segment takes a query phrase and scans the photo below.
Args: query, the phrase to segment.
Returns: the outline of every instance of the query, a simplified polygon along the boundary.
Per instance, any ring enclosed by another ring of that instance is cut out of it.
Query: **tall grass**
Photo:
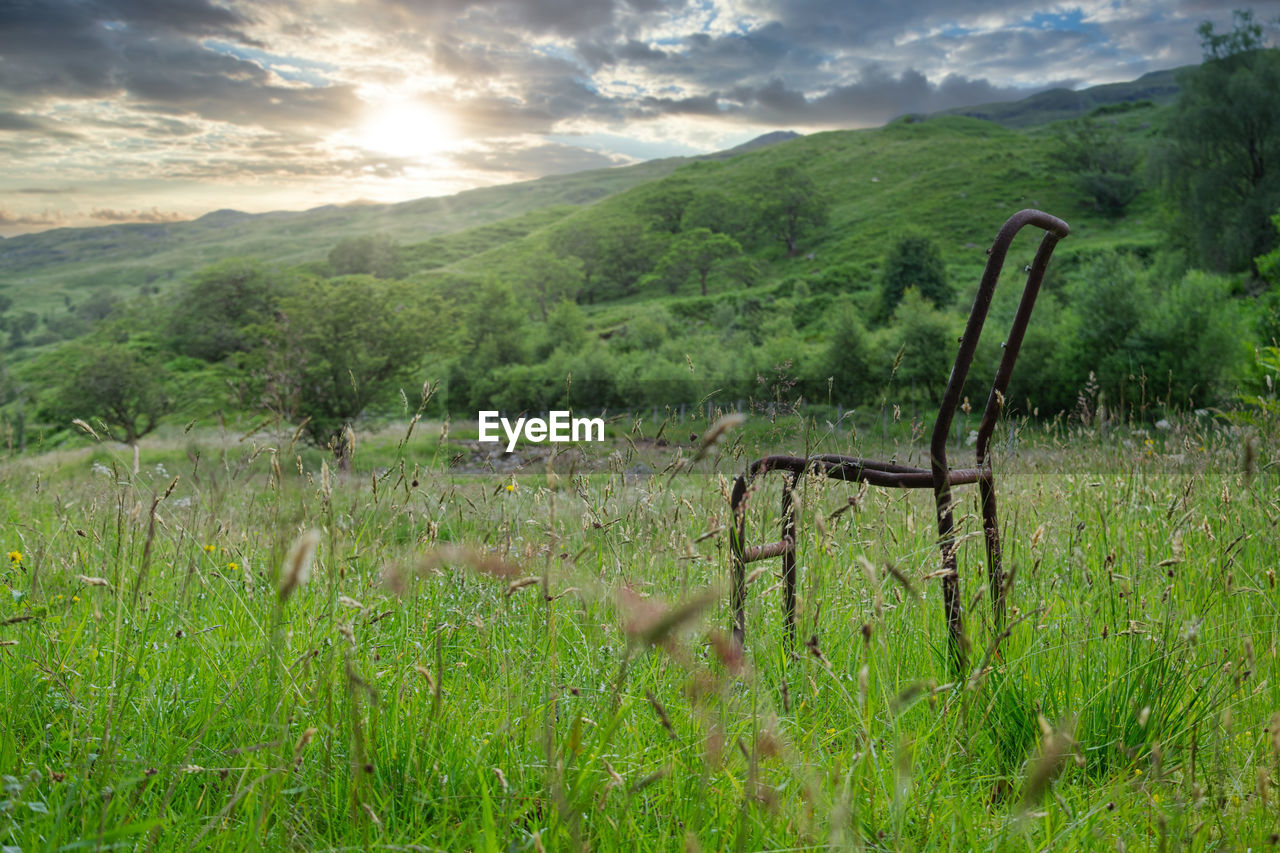
[[[721,476],[734,473],[759,444],[833,445],[821,430],[761,434],[750,425],[689,466],[697,448],[652,451],[653,478],[634,479],[635,447],[625,442],[596,459],[552,461],[515,476],[459,477],[427,464],[427,439],[389,440],[397,462],[340,474],[278,446],[149,451],[136,478],[123,457],[95,472],[87,456],[8,461],[0,474],[6,551],[0,612],[0,690],[8,717],[0,728],[0,844],[26,851],[107,847],[142,849],[970,849],[1231,848],[1266,845],[1280,829],[1274,803],[1280,746],[1277,723],[1276,473],[1265,454],[1246,479],[1237,432],[1192,424],[1155,436],[1070,434],[1025,426],[999,472],[1008,565],[1014,572],[1007,637],[989,625],[975,493],[960,499],[960,561],[974,671],[962,681],[949,677],[930,496],[807,480],[801,495],[799,645],[785,649],[776,564],[762,563],[749,588],[747,648],[729,641],[727,511]],[[778,496],[765,490],[748,524],[760,539],[776,531]]]

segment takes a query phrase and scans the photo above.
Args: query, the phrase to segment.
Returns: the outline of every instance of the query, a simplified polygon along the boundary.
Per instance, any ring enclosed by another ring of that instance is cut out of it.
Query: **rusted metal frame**
[[[747,563],[781,556],[783,560],[783,577],[785,590],[784,615],[788,641],[794,648],[796,600],[796,516],[793,495],[803,474],[821,472],[829,478],[895,488],[928,488],[932,486],[932,475],[926,469],[837,455],[819,455],[807,459],[793,456],[769,456],[753,461],[747,472],[735,479],[730,499],[733,522],[731,529],[731,552],[733,564],[732,606],[734,613],[734,637],[740,645],[745,641],[745,567]],[[748,547],[745,543],[745,514],[750,484],[758,477],[771,471],[781,471],[787,479],[782,498],[782,540]],[[952,470],[950,479],[953,486],[980,482],[983,473],[979,468]]]
[[[1063,234],[1048,230],[1043,237],[1028,273],[1027,281],[1010,331],[977,434],[976,449],[976,465],[990,471],[989,444],[1002,410],[1012,374],[1052,252],[1067,229],[1066,223],[1061,223]],[[998,633],[1004,628],[1006,614],[1006,588],[998,523],[997,505],[992,477],[985,477],[979,483],[980,499],[987,556],[989,593],[991,598],[994,630]]]
[[[967,653],[957,568],[953,510],[946,447],[951,426],[1010,244],[1019,230],[1031,223],[1048,232],[1042,242],[1014,323],[1019,347],[1050,254],[1057,241],[1069,233],[1069,228],[1062,220],[1037,210],[1024,210],[1009,218],[999,231],[989,251],[989,257],[942,400],[932,436],[930,454],[938,525],[939,545],[943,562],[943,601],[949,636],[949,655],[953,671],[960,676],[965,673]],[[984,527],[988,534],[988,582],[998,589],[1001,582],[1000,568],[992,559],[999,560],[998,523],[991,479],[989,474],[979,484],[983,491]],[[1017,353],[1006,349],[983,420],[989,438],[998,411],[992,410],[992,401],[998,407],[1004,391],[996,392],[1002,376],[1006,388]],[[990,460],[984,456],[979,461],[979,469],[990,469]],[[1032,291],[1028,302],[1027,291]]]
[[[745,641],[746,563],[779,555],[784,556],[784,581],[787,587],[788,596],[785,607],[789,639],[794,642],[795,542],[795,509],[790,494],[809,462],[805,458],[790,456],[769,456],[757,460],[749,466],[748,471],[736,478],[731,493],[730,502],[733,521],[730,533],[730,547],[733,572],[731,598],[734,615],[733,633],[734,641],[741,647]],[[749,485],[759,476],[773,470],[781,471],[788,477],[782,500],[783,520],[783,537],[781,541],[748,549],[745,545],[745,519]]]

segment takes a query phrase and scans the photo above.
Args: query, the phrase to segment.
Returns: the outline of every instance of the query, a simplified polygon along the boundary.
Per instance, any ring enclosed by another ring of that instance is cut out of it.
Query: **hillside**
[[[16,310],[44,311],[64,306],[64,296],[80,303],[90,292],[105,289],[129,296],[146,284],[163,289],[195,269],[231,255],[250,255],[286,264],[322,259],[330,246],[347,236],[381,232],[400,242],[419,242],[426,236],[453,233],[555,207],[580,206],[635,185],[661,177],[685,162],[681,157],[550,177],[526,182],[472,190],[446,197],[421,199],[395,204],[328,205],[304,211],[284,211],[256,214],[221,209],[191,221],[166,224],[130,224],[85,228],[63,228],[0,240],[0,293],[12,297]]]
[[[1070,220],[1074,232],[1059,254],[1064,258],[1113,246],[1142,247],[1155,244],[1154,200],[1143,194],[1131,205],[1127,216],[1118,220],[1101,215],[1054,160],[1055,135],[1051,127],[1015,131],[985,120],[940,114],[929,118],[907,116],[879,129],[814,133],[718,162],[701,161],[680,166],[662,182],[637,186],[582,209],[574,210],[545,229],[456,262],[454,269],[463,274],[519,264],[518,258],[536,244],[603,219],[638,216],[637,209],[665,182],[695,196],[719,193],[731,198],[736,188],[766,181],[771,170],[790,165],[800,165],[832,201],[827,224],[806,235],[800,255],[788,258],[781,243],[764,242],[747,247],[769,284],[794,276],[850,292],[868,292],[888,243],[903,232],[916,231],[935,239],[953,276],[966,290],[985,262],[984,248],[1005,218],[1022,207],[1040,207]],[[1109,119],[1125,138],[1143,150],[1153,138],[1164,111],[1148,105]],[[666,297],[648,291],[623,299],[623,303]],[[735,288],[732,282],[723,277],[712,286],[713,293]],[[687,283],[678,296],[692,295],[697,288]]]
[[[1133,81],[1099,85],[1080,90],[1057,88],[1038,93],[1018,101],[993,103],[946,110],[943,114],[967,116],[987,120],[1012,128],[1025,128],[1085,115],[1099,108],[1149,101],[1155,104],[1166,105],[1175,99],[1179,90],[1177,77],[1185,68],[1151,72]]]

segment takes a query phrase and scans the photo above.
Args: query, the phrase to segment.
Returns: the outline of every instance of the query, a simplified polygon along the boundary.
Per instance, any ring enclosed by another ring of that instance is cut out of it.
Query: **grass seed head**
[[[297,589],[306,584],[310,577],[311,567],[320,539],[320,532],[313,529],[305,532],[295,540],[286,556],[280,576],[279,595],[281,603],[286,602]]]

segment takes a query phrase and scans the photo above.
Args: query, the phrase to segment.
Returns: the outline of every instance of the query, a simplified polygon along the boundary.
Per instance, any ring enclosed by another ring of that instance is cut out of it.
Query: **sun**
[[[410,158],[438,153],[451,147],[457,142],[453,124],[447,114],[419,100],[382,103],[372,107],[365,119],[356,130],[356,142],[363,148],[392,156]]]

